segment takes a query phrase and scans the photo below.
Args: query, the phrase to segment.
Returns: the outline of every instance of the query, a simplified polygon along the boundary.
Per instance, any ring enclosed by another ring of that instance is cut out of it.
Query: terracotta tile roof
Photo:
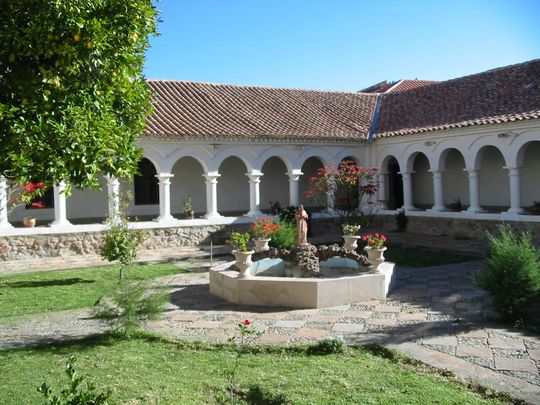
[[[360,92],[365,93],[392,93],[409,90],[437,83],[437,81],[421,80],[412,80],[406,79],[393,82],[389,82],[385,81],[374,85],[360,91]]]
[[[540,118],[540,59],[527,62],[456,79],[437,83],[407,91],[382,95],[380,112],[375,137],[381,137],[411,134],[430,131],[476,125],[502,123],[511,121]]]
[[[197,139],[202,140],[231,139],[284,140],[319,140],[330,141],[367,139],[375,108],[376,94],[333,92],[227,85],[180,81],[158,80],[149,80],[148,85],[156,93],[153,101],[154,113],[149,119],[143,136],[165,138]]]

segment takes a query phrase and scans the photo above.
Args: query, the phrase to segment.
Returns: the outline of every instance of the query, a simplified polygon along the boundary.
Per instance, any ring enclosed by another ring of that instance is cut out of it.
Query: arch
[[[426,157],[428,164],[429,168],[434,168],[437,164],[435,153],[433,153],[434,147],[432,146],[427,146],[423,144],[416,143],[414,144],[407,145],[403,151],[402,156],[404,157],[405,167],[407,172],[411,172],[413,170],[413,166],[417,156],[422,153]]]
[[[134,177],[134,182],[133,186],[134,190],[134,205],[155,205],[159,204],[159,181],[156,176],[158,172],[153,162],[146,158],[142,158],[138,164],[138,173]]]
[[[186,217],[186,201],[191,200],[192,209],[196,214],[204,213],[206,209],[206,193],[205,180],[203,176],[205,172],[205,168],[197,158],[189,156],[184,156],[177,160],[170,172],[175,176],[171,180],[171,211],[176,214],[181,218]]]
[[[209,172],[209,163],[212,159],[212,155],[206,148],[198,146],[191,146],[183,146],[175,150],[169,155],[163,165],[165,170],[172,170],[176,163],[181,159],[186,157],[190,157],[196,160],[200,164],[206,174]]]
[[[465,158],[461,151],[456,148],[449,147],[443,150],[439,155],[438,159],[437,170],[442,171],[443,197],[443,204],[455,211],[460,211],[464,209],[464,206],[468,206],[470,201],[467,172],[465,170],[466,167]]]
[[[338,184],[335,194],[335,206],[338,210],[347,211],[351,212],[359,206],[359,185],[357,182],[355,187],[345,187]],[[339,162],[338,167],[347,162],[352,162],[357,166],[357,161],[355,157],[351,156],[345,156]]]
[[[353,154],[351,154],[351,148],[343,148],[343,149],[338,152],[338,153],[334,155],[333,161],[338,162],[340,162],[344,160],[351,160],[355,162],[358,165],[360,161],[359,157]]]
[[[219,170],[223,162],[227,159],[231,157],[235,157],[243,162],[246,168],[246,172],[250,172],[255,169],[260,169],[256,165],[257,156],[253,150],[247,147],[243,146],[236,146],[234,147],[228,147],[224,149],[218,151],[209,165],[209,170],[212,171]]]
[[[503,169],[506,167],[506,161],[504,155],[498,147],[491,145],[485,145],[478,150],[474,163],[474,167],[479,170],[479,205],[490,212],[499,212],[506,211],[510,205],[509,181],[507,172]]]
[[[290,150],[280,147],[269,147],[262,152],[258,157],[257,162],[257,166],[262,168],[265,163],[271,158],[275,157],[281,160],[285,164],[287,173],[291,171],[296,168],[292,166],[293,157]]]
[[[307,160],[313,158],[317,158],[321,162],[323,166],[328,163],[333,161],[332,157],[329,152],[322,148],[309,148],[301,152],[296,159],[296,163],[298,167],[303,167]]]
[[[407,163],[407,171],[412,173],[411,177],[412,195],[412,203],[416,208],[423,209],[433,208],[434,200],[433,179],[430,168],[430,161],[424,152],[415,152],[409,156]]]
[[[277,156],[271,156],[262,165],[262,170],[263,176],[261,177],[260,190],[260,207],[264,210],[268,210],[272,201],[278,201],[281,207],[285,207],[289,205],[290,198],[289,195],[289,180],[287,175],[288,169],[284,160]]]
[[[540,187],[538,186],[540,183],[540,139],[538,140],[532,140],[522,144],[516,156],[517,167],[521,167],[520,174],[521,203],[523,207],[528,207],[536,213],[537,213],[536,203],[540,201]]]
[[[147,150],[145,149],[143,154],[141,158],[141,161],[145,159],[149,161],[153,166],[156,172],[156,174],[158,173],[162,173],[162,165],[159,164],[160,160],[159,155],[158,153],[153,153],[153,151],[151,150]]]
[[[315,199],[305,197],[305,193],[309,188],[310,184],[309,183],[309,178],[316,176],[318,170],[324,167],[324,163],[318,156],[313,156],[305,160],[301,168],[303,174],[300,178],[299,183],[299,202],[306,207],[314,209],[315,208],[320,208],[326,205],[326,201],[322,200],[327,196],[319,196]]]
[[[249,188],[249,180],[246,174],[248,170],[243,160],[237,156],[231,155],[222,160],[220,166],[218,167],[220,175],[217,185],[217,197],[218,211],[220,214],[236,216],[243,214],[249,210],[249,203],[250,199]]]

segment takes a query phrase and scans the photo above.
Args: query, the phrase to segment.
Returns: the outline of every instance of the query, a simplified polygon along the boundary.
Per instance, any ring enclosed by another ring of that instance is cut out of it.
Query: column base
[[[56,220],[52,222],[47,225],[52,228],[59,227],[64,227],[73,226],[73,225],[69,220],[57,221]]]
[[[404,212],[413,211],[420,211],[420,209],[419,209],[414,206],[404,206],[400,208],[406,211]]]
[[[487,211],[482,209],[481,207],[470,207],[466,210],[462,211],[462,212],[471,213],[486,213]]]
[[[511,220],[515,220],[519,219],[520,214],[524,212],[524,211],[515,212],[509,211],[504,211],[506,212],[501,212],[501,219]]]
[[[167,216],[159,217],[153,220],[154,222],[161,223],[176,223],[179,221],[171,215],[169,215]]]
[[[208,213],[203,216],[203,218],[208,219],[220,218],[223,217],[222,215],[216,212],[214,213]]]
[[[431,208],[426,210],[427,213],[437,213],[442,212],[447,210],[448,209],[444,206],[434,206]]]

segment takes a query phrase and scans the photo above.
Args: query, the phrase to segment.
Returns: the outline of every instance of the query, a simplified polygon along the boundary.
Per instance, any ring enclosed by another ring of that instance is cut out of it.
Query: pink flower
[[[247,326],[251,325],[251,322],[250,321],[246,319],[246,321],[245,319],[242,323],[243,326]]]

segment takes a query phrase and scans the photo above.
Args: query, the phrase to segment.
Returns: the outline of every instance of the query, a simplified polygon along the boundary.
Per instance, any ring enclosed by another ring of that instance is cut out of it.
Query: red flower
[[[244,320],[242,324],[245,326],[247,326],[251,325],[251,322],[250,321],[246,319],[247,320]]]
[[[45,208],[45,207],[44,203],[40,202],[32,202],[31,205],[32,207],[37,208]]]

